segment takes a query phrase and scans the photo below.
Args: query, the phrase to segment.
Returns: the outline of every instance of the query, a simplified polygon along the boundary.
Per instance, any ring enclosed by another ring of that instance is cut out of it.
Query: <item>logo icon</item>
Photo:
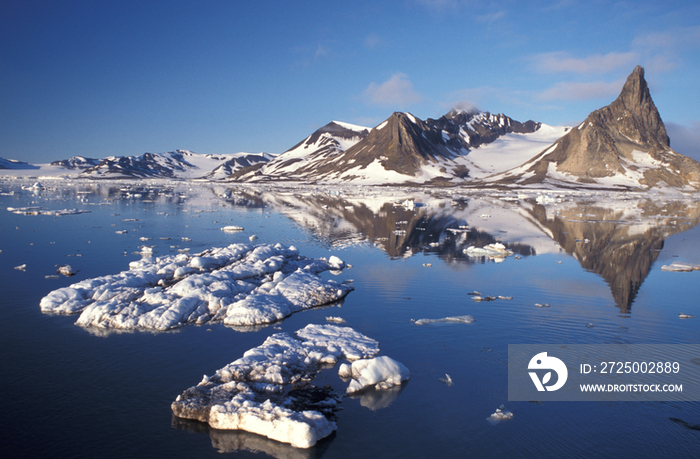
[[[551,370],[543,376],[541,381],[535,371],[529,371],[529,374],[538,391],[555,391],[564,386],[568,376],[568,371],[563,361],[555,357],[548,356],[546,352],[542,352],[533,356],[528,365],[528,370]],[[552,379],[552,370],[557,374],[556,384],[551,385],[546,385]]]

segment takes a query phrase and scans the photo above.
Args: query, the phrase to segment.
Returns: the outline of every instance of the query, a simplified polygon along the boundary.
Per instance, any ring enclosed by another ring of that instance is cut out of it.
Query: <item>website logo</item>
[[[529,371],[529,374],[538,391],[555,391],[561,388],[566,382],[568,375],[568,371],[563,361],[555,357],[548,356],[546,352],[542,352],[533,356],[528,365],[528,370],[551,370],[543,375],[541,381],[536,371]],[[556,383],[551,385],[547,385],[552,379],[552,372],[555,372],[557,376]]]

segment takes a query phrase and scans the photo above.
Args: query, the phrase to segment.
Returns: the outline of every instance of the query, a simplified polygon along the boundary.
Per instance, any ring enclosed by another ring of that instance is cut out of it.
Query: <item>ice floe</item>
[[[389,357],[385,356],[375,357],[377,358],[357,360],[349,364],[342,364],[339,369],[339,376],[342,378],[351,378],[350,383],[346,390],[347,393],[355,393],[366,389],[372,387],[378,390],[385,390],[399,385],[410,378],[410,372],[404,365]]]
[[[321,279],[318,275],[324,271],[341,269],[344,263],[336,257],[313,259],[300,256],[294,247],[285,248],[281,245],[254,245],[240,243],[221,248],[212,248],[196,255],[182,254],[143,259],[129,263],[129,270],[116,274],[85,280],[51,292],[40,301],[41,310],[47,313],[80,314],[76,324],[86,327],[166,330],[193,323],[220,322],[234,326],[245,326],[271,323],[301,310],[335,302],[345,297],[353,288],[347,285]]]
[[[681,272],[689,272],[691,271],[700,270],[700,265],[692,264],[678,261],[674,261],[669,265],[663,265],[660,269],[664,271]]]
[[[27,207],[7,207],[7,210],[16,214],[21,215],[34,215],[57,216],[75,215],[85,213],[89,213],[89,210],[70,209],[52,210],[48,210],[43,208],[39,206],[31,206]]]
[[[318,440],[331,434],[338,427],[322,413],[335,411],[337,399],[331,396],[317,397],[314,402],[302,401],[290,387],[308,385],[323,365],[334,364],[341,359],[355,360],[372,357],[379,353],[379,343],[347,327],[311,324],[296,332],[296,337],[283,333],[272,334],[263,344],[244,353],[243,357],[218,370],[211,376],[205,376],[199,384],[184,391],[170,406],[177,417],[205,422],[215,429],[243,430],[261,435],[300,448],[312,447]]]
[[[424,325],[436,323],[462,323],[469,324],[475,321],[474,317],[470,315],[464,315],[462,316],[455,316],[436,319],[427,319],[427,318],[416,320],[410,320],[416,325]]]

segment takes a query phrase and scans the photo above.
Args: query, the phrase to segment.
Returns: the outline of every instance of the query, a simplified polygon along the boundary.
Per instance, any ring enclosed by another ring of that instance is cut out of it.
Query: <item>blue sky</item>
[[[207,155],[242,151],[281,153],[333,119],[373,127],[397,111],[408,111],[423,119],[439,117],[455,105],[474,106],[481,110],[506,114],[520,121],[531,119],[553,125],[573,125],[616,98],[625,79],[637,64],[644,66],[654,100],[669,131],[673,149],[700,160],[700,1],[501,1],[441,0],[299,1],[70,1],[4,0],[0,5],[0,157],[38,163],[80,155],[97,158],[186,149]]]

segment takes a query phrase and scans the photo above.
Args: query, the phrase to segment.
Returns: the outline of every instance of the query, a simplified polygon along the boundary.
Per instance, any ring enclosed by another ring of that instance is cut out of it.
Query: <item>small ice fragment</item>
[[[124,234],[128,233],[128,230],[118,230],[114,232],[117,234]]]
[[[448,317],[437,319],[426,319],[412,320],[415,325],[423,325],[437,323],[462,323],[469,324],[475,321],[475,317],[468,315],[462,316],[456,316]]]
[[[683,319],[696,318],[694,317],[696,316],[687,314],[679,313],[679,318]]]
[[[585,326],[588,328],[592,328],[594,327],[593,323],[589,323]]]
[[[513,413],[509,411],[505,410],[504,405],[501,405],[487,420],[492,423],[497,423],[504,420],[508,420],[513,418]]]
[[[439,381],[450,386],[452,383],[453,382],[449,374],[445,374],[445,376],[441,378],[439,378]]]
[[[258,239],[257,235],[251,235],[249,238],[249,239],[251,242],[256,240]]]
[[[344,318],[333,316],[327,316],[325,320],[329,322],[341,324],[346,322]]]
[[[58,268],[57,273],[65,276],[68,277],[75,275],[79,271],[75,271],[70,265],[57,265]]]
[[[425,267],[432,267],[432,264],[430,263],[423,263],[422,266]]]
[[[381,356],[376,358],[356,360],[351,365],[352,379],[346,391],[348,393],[354,393],[372,387],[378,390],[385,390],[399,385],[404,381],[410,379],[410,372],[404,365],[386,356]],[[347,369],[344,369],[343,374],[347,374]]]
[[[550,306],[550,304],[546,303],[535,303],[535,306],[539,308],[549,308]]]
[[[26,271],[27,264],[23,264],[22,265],[16,266],[14,268],[15,270]]]
[[[514,298],[511,296],[503,296],[499,295],[497,298],[501,300],[511,300]]]
[[[230,226],[226,226],[221,228],[222,231],[229,232],[237,232],[242,231],[245,229],[243,227],[231,225]]]
[[[673,261],[670,265],[663,265],[661,268],[662,271],[681,272],[690,272],[696,270],[700,270],[700,265],[696,265],[677,261]]]

